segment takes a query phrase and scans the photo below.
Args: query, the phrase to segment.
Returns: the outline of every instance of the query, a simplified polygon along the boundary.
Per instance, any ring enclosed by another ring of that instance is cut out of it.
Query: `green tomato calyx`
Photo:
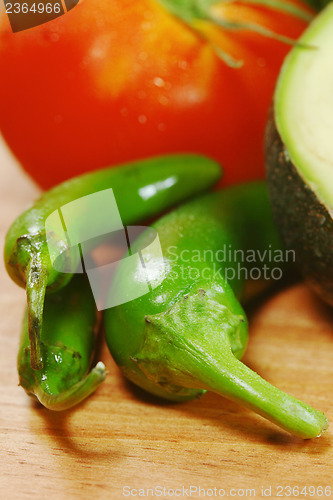
[[[237,68],[243,66],[244,61],[236,59],[217,45],[211,41],[205,30],[201,29],[200,22],[207,23],[214,27],[224,30],[249,30],[265,37],[271,38],[283,43],[294,46],[294,45],[301,46],[305,48],[314,48],[307,45],[302,45],[297,41],[289,37],[280,34],[262,25],[248,21],[236,20],[232,21],[222,17],[215,11],[214,7],[226,3],[230,3],[235,0],[159,0],[160,3],[171,13],[183,22],[203,40],[209,44],[220,59],[230,67]],[[241,0],[240,4],[252,4],[283,12],[288,15],[296,17],[310,23],[314,16],[309,11],[296,6],[296,5],[279,0]]]

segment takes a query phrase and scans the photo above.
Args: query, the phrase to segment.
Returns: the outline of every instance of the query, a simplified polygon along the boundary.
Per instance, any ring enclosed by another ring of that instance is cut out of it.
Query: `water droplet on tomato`
[[[138,54],[138,59],[143,62],[147,60],[148,54],[146,52],[142,51]]]
[[[147,21],[145,21],[141,24],[141,28],[145,31],[149,30],[151,27],[151,22]]]
[[[166,124],[164,123],[159,123],[157,127],[158,131],[160,132],[164,132],[166,129]]]
[[[153,81],[154,85],[160,88],[164,87],[165,83],[165,81],[160,77],[155,77]]]
[[[138,120],[140,124],[146,124],[147,120],[147,117],[144,115],[139,115]]]
[[[188,66],[188,65],[187,61],[183,60],[179,61],[178,62],[178,66],[180,69],[184,69],[185,70]]]
[[[165,96],[161,95],[163,96],[159,96],[158,99],[159,103],[163,105],[163,106],[167,106],[169,103],[169,99]]]

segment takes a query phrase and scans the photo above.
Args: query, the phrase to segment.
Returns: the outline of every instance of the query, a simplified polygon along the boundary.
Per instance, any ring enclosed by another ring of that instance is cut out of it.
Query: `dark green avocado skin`
[[[265,143],[266,167],[269,192],[272,204],[274,218],[282,239],[287,249],[295,249],[295,263],[309,284],[324,301],[333,306],[333,220],[326,206],[320,202],[314,193],[299,174],[296,168],[290,160],[286,149],[277,130],[272,113],[267,124]]]

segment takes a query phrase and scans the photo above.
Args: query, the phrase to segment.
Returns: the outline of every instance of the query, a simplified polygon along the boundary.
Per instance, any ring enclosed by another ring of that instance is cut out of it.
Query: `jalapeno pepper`
[[[30,396],[34,397],[47,408],[53,410],[65,410],[79,403],[93,392],[104,379],[106,374],[104,364],[100,362],[87,374],[95,353],[96,339],[97,311],[88,280],[86,275],[77,275],[65,288],[53,294],[47,295],[45,299],[43,318],[44,329],[40,347],[44,363],[41,370],[33,370],[30,363],[30,345],[27,309],[24,317],[20,345],[17,362],[20,384]]]
[[[257,268],[267,275],[278,263],[271,257],[282,250],[271,216],[266,186],[261,182],[237,187],[207,195],[184,205],[162,218],[153,226],[159,237],[162,253],[156,245],[150,245],[151,235],[146,232],[131,246],[131,253],[138,258],[123,260],[112,284],[110,294],[123,293],[130,287],[139,287],[148,280],[151,286],[150,292],[132,301],[107,310],[105,314],[106,338],[111,354],[126,376],[133,382],[156,395],[175,401],[182,401],[200,396],[207,390],[212,390],[255,411],[296,436],[307,438],[318,436],[329,426],[325,415],[271,385],[239,360],[246,349],[248,329],[246,316],[238,300],[244,290],[246,271],[250,274]]]
[[[15,282],[26,289],[28,308],[28,326],[31,349],[31,365],[33,369],[41,369],[43,364],[40,340],[42,334],[43,312],[45,293],[57,291],[70,281],[73,274],[61,272],[55,269],[51,262],[47,242],[48,236],[45,229],[45,221],[55,211],[74,200],[108,188],[113,190],[123,224],[133,224],[145,218],[156,215],[172,205],[211,186],[220,176],[220,167],[213,161],[203,157],[188,155],[171,155],[138,162],[117,168],[107,169],[78,177],[59,185],[43,195],[38,201],[15,221],[7,233],[4,254],[7,271]],[[52,236],[53,246],[61,252],[68,247],[68,242],[64,237],[62,231],[58,234],[55,226]],[[74,269],[76,263],[72,253],[68,251],[67,259],[72,259],[69,268]]]

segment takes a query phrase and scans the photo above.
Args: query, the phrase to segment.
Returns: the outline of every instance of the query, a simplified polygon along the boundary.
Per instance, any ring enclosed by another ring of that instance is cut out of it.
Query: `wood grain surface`
[[[115,499],[140,497],[149,498],[220,498],[224,497],[245,498],[253,497],[328,498],[328,490],[321,495],[321,490],[303,490],[305,486],[330,486],[333,499],[333,424],[324,436],[309,441],[292,437],[261,417],[212,393],[208,393],[198,400],[182,404],[168,404],[143,393],[124,380],[103,345],[100,355],[109,372],[106,380],[94,395],[72,411],[53,413],[34,403],[17,384],[16,359],[21,320],[25,299],[24,291],[13,284],[6,274],[1,259],[0,268],[0,344],[0,388],[1,392],[0,421],[1,428],[0,499],[43,498],[52,499]],[[333,313],[324,305],[300,282],[265,297],[249,310],[251,329],[250,343],[244,361],[272,383],[326,413],[329,420],[333,422],[332,388],[333,384]],[[2,248],[5,233],[13,219],[37,196],[39,192],[0,143],[0,227]],[[290,493],[288,487],[295,486],[304,494]]]

